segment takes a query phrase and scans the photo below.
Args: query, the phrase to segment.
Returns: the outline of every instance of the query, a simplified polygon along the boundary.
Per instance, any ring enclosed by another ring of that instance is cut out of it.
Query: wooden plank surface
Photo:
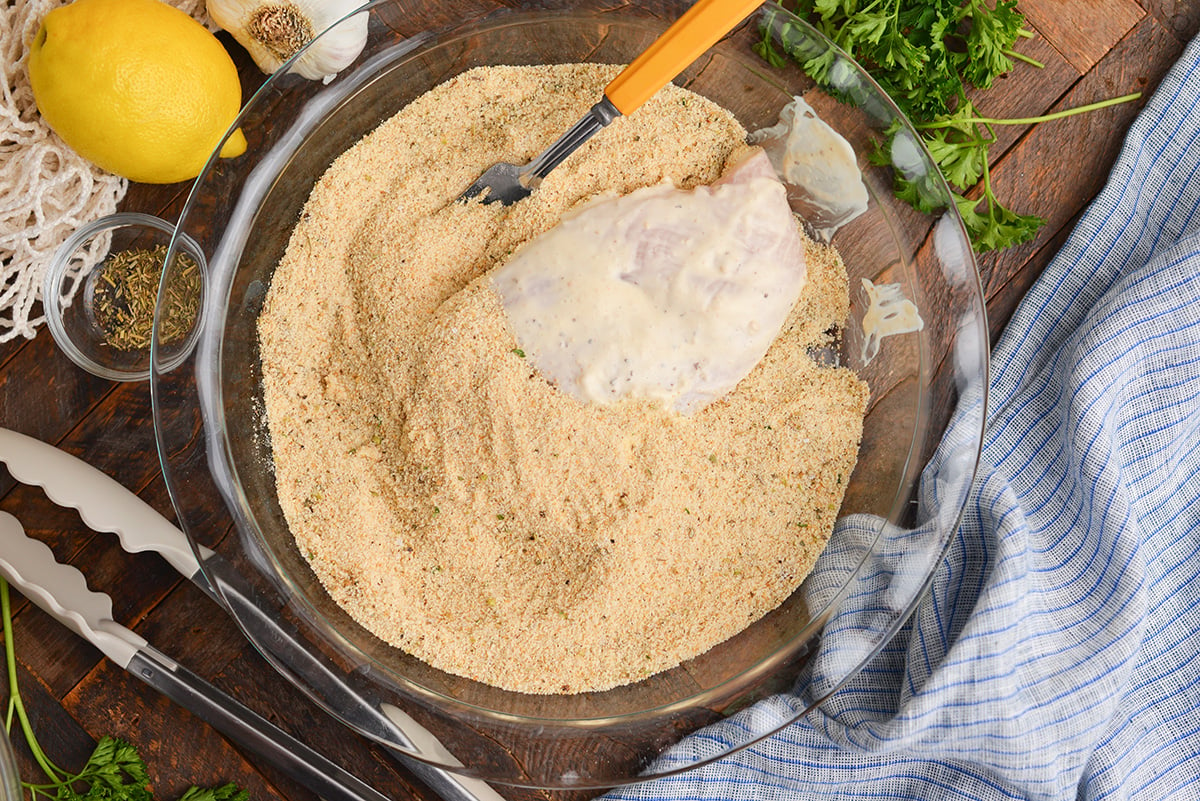
[[[1053,43],[1066,59],[1081,72],[1086,72],[1107,55],[1112,48],[1147,12],[1134,0],[1040,0],[1018,5],[1031,24]]]
[[[73,511],[54,506],[39,490],[19,485],[0,469],[0,508],[16,514],[31,532],[115,597],[117,616],[173,656],[359,774],[392,798],[431,801],[436,797],[378,749],[331,720],[265,664],[227,618],[206,597],[154,556],[124,554],[110,535],[91,532]],[[313,795],[128,676],[37,609],[14,594],[19,675],[26,705],[56,762],[80,765],[97,736],[116,733],[138,744],[150,765],[154,787],[161,798],[175,798],[192,783],[239,782],[257,799],[285,798],[312,801]],[[1133,91],[1152,91],[1188,40],[1200,30],[1200,4],[1184,0],[1023,0],[1021,5],[1037,35],[1020,49],[1046,65],[1040,71],[1022,62],[979,101],[981,110],[994,116],[1029,116]],[[67,361],[44,331],[33,339],[0,344],[0,424],[58,445],[104,470],[169,517],[173,516],[156,457],[148,386],[141,384],[113,384],[87,375]],[[1041,126],[1003,128],[995,151],[994,178],[998,194],[1021,212],[1042,215],[1050,222],[1033,243],[981,259],[994,341],[1025,291],[1055,253],[1082,211],[1104,182],[1139,103]],[[440,19],[413,20],[394,12],[387,21],[402,35],[495,8],[488,0],[446,0]],[[187,185],[168,187],[133,186],[122,207],[162,213],[178,207]],[[594,793],[545,793],[500,789],[511,798],[547,797],[584,798]],[[20,766],[26,776],[36,775],[29,755],[19,743]],[[243,61],[247,92],[262,79]]]

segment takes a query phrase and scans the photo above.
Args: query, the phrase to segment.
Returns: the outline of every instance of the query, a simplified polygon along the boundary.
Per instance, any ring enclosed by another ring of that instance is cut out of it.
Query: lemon
[[[219,40],[184,12],[157,0],[77,0],[47,13],[29,51],[28,70],[37,106],[46,123],[74,150],[103,169],[142,183],[171,183],[196,177],[236,116],[241,106],[241,89],[236,67]],[[227,139],[219,155],[233,158],[246,150],[246,139],[239,128]]]

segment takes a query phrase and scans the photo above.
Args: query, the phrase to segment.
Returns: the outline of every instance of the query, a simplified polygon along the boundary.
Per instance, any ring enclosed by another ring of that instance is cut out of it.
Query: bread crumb
[[[531,197],[510,207],[453,201],[476,177],[497,160],[524,164],[584,114],[619,67],[592,65],[474,68],[421,96],[336,160],[314,189],[273,279],[259,326],[265,401],[280,503],[296,543],[333,599],[370,632],[442,670],[527,694],[605,690],[671,668],[734,635],[780,604],[806,576],[828,538],[856,457],[868,389],[850,370],[819,366],[809,355],[848,314],[847,273],[834,249],[807,242],[809,285],[765,359],[729,395],[689,418],[643,401],[589,407],[557,391],[524,360],[486,275],[524,242],[553,226],[564,212],[601,191],[624,193],[668,179],[684,189],[712,182],[747,135],[730,113],[698,95],[670,85],[638,111],[615,121],[554,171]]]

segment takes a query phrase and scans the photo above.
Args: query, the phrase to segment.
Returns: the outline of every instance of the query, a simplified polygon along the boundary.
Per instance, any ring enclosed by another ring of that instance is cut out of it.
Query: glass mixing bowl
[[[674,669],[610,691],[567,695],[524,695],[443,673],[373,637],[330,600],[294,544],[276,498],[270,437],[265,425],[256,324],[273,273],[312,186],[335,158],[407,103],[442,81],[476,65],[580,62],[627,63],[685,9],[686,3],[549,2],[536,9],[507,9],[424,33],[429,20],[445,19],[436,2],[370,2],[370,38],[362,58],[327,85],[276,74],[251,98],[236,122],[252,140],[248,154],[236,160],[211,160],[188,197],[177,228],[199,244],[209,266],[202,336],[185,369],[155,369],[152,384],[156,430],[166,478],[179,519],[201,556],[218,546],[242,574],[231,590],[226,568],[205,567],[245,632],[280,671],[346,725],[420,761],[514,787],[601,788],[694,767],[762,737],[809,711],[852,676],[892,637],[919,601],[956,525],[976,466],[983,422],[988,339],[983,297],[973,255],[944,183],[907,122],[868,75],[813,28],[769,3],[681,75],[676,82],[729,108],[749,131],[773,125],[793,96],[801,96],[853,146],[869,195],[868,211],[832,236],[850,272],[852,317],[838,344],[822,355],[854,368],[872,389],[858,466],[850,478],[838,528],[811,576],[785,603],[740,634]],[[784,717],[744,715],[742,739],[728,748],[679,750],[668,763],[657,758],[686,735],[779,691],[793,693],[795,712]],[[892,286],[915,304],[923,323],[921,330],[884,338],[873,358],[861,331],[869,300],[863,280]],[[895,199],[892,189],[897,170],[946,211],[928,216]],[[942,470],[918,503],[919,476],[940,440]],[[263,614],[290,631],[305,655],[299,657],[261,624]],[[881,146],[897,167],[874,165]],[[956,407],[955,436],[941,440]]]
[[[4,736],[0,738],[0,801],[21,801],[23,796],[17,764],[8,735],[4,732]]]

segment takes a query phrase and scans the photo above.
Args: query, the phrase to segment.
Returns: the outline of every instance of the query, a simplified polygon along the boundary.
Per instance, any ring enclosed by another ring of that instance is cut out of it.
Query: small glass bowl
[[[202,328],[199,324],[207,271],[205,255],[193,239],[182,233],[175,242],[175,224],[148,214],[126,212],[104,216],[80,228],[59,248],[46,272],[42,294],[48,328],[59,347],[74,363],[96,376],[115,381],[140,381],[149,379],[152,343],[159,348],[158,369],[170,370],[179,365],[193,348]],[[163,291],[173,296],[163,307],[172,319],[151,322]],[[160,250],[157,260],[131,258],[130,253]],[[162,287],[161,277],[166,259],[171,258],[170,282]]]

